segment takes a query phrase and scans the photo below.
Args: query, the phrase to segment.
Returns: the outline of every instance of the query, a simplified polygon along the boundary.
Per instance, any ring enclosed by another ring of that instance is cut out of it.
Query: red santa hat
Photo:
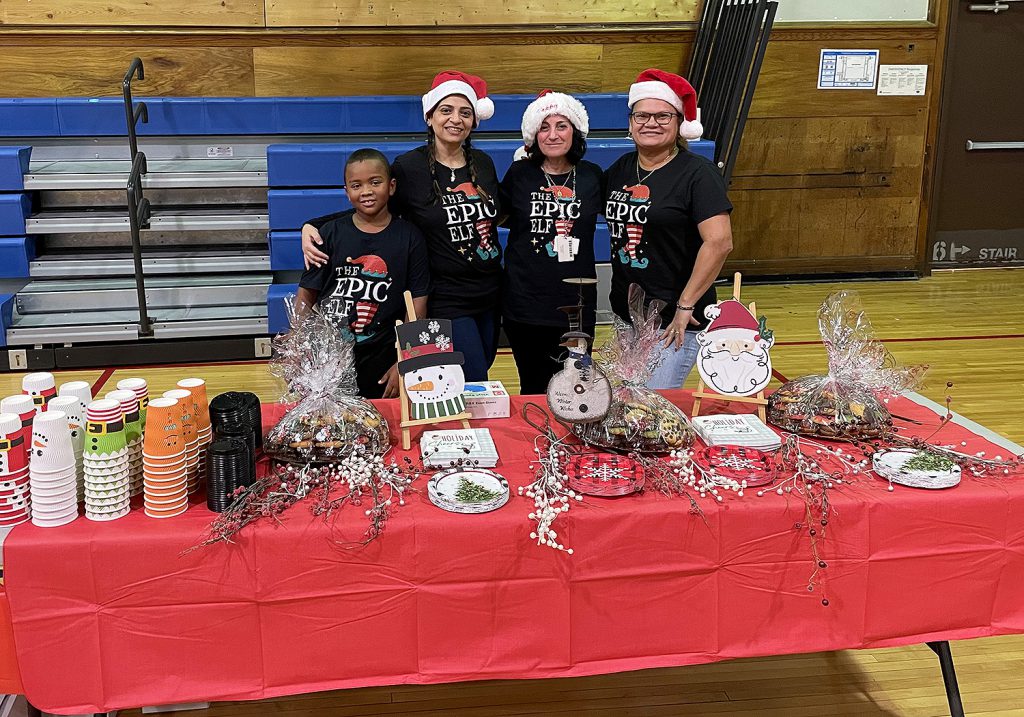
[[[752,331],[756,333],[760,330],[758,322],[748,309],[739,300],[730,299],[721,302],[716,305],[710,305],[705,310],[705,316],[712,321],[705,331],[708,332],[725,329],[740,329]]]
[[[635,83],[631,85],[628,98],[628,105],[632,109],[636,102],[645,99],[657,99],[667,102],[684,116],[680,124],[679,135],[685,139],[691,140],[698,139],[703,135],[703,127],[700,122],[700,111],[697,105],[696,92],[687,80],[678,75],[653,68],[640,72]]]
[[[487,95],[487,84],[483,79],[477,76],[457,71],[443,71],[435,76],[431,88],[422,98],[422,106],[425,119],[436,106],[446,97],[453,95],[459,95],[464,97],[473,105],[477,122],[491,118],[494,112],[494,103]]]
[[[540,92],[535,100],[530,103],[524,112],[521,127],[524,145],[528,147],[533,145],[538,131],[545,118],[552,115],[560,115],[565,116],[584,138],[589,134],[589,117],[584,105],[577,99],[570,95],[545,89]]]

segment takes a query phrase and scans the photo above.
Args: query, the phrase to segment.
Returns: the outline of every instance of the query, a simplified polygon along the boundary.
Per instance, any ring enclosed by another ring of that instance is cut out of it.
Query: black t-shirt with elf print
[[[496,221],[499,214],[498,182],[493,162],[483,151],[472,150],[477,186],[472,182],[469,165],[453,170],[437,163],[432,177],[428,161],[428,148],[424,146],[398,156],[391,170],[396,181],[396,191],[391,203],[392,210],[417,226],[426,237],[433,288],[428,315],[439,318],[454,318],[477,314],[494,309],[499,301],[501,277],[501,248],[498,238]],[[441,193],[436,197],[435,186]]]
[[[622,318],[628,320],[627,296],[629,285],[634,282],[644,288],[648,299],[658,299],[667,303],[662,313],[664,326],[672,320],[680,295],[692,272],[702,241],[697,226],[701,222],[732,209],[722,176],[710,161],[682,149],[671,161],[649,174],[647,170],[638,170],[637,152],[631,152],[618,159],[606,172],[605,215],[611,238],[612,287],[610,296],[612,309]],[[713,286],[696,303],[693,316],[700,324],[699,329],[706,325],[704,308],[717,300]]]
[[[501,207],[508,217],[506,224],[509,229],[505,260],[505,284],[503,294],[503,315],[514,321],[539,325],[567,327],[567,315],[557,307],[578,304],[579,286],[564,283],[565,278],[596,277],[594,239],[597,218],[603,207],[601,167],[582,160],[572,173],[546,176],[538,165],[528,160],[519,160],[511,165],[501,183]],[[584,309],[583,326],[592,325],[595,319],[596,285],[583,286]],[[564,253],[559,257],[556,241],[560,236],[563,242],[578,239],[578,251],[570,257]]]
[[[378,233],[362,232],[353,222],[353,213],[351,209],[320,225],[319,230],[324,243],[322,249],[330,258],[323,266],[304,271],[299,286],[318,292],[318,304],[324,313],[350,328],[355,336],[357,349],[378,341],[393,342],[395,322],[405,317],[404,291],[409,290],[414,298],[425,296],[429,293],[430,285],[425,243],[419,230],[409,222],[393,216],[389,225]]]

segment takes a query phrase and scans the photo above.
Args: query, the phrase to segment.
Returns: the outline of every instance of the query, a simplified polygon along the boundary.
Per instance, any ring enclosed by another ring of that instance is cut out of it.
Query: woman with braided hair
[[[452,319],[454,349],[464,354],[466,381],[484,381],[497,352],[499,297],[502,273],[500,245],[497,238],[498,182],[493,162],[487,154],[471,146],[470,134],[480,121],[492,117],[494,104],[487,96],[486,83],[479,77],[456,71],[444,71],[435,77],[430,90],[421,99],[427,130],[427,143],[396,158],[391,170],[397,186],[391,204],[393,212],[416,225],[426,238],[433,289],[429,305],[429,317]],[[315,248],[319,242],[316,228],[330,217],[313,220],[302,228],[302,247],[307,266],[324,262],[323,254]]]

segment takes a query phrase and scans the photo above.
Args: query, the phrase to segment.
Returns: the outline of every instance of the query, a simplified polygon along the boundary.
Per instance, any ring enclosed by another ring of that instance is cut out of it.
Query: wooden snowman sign
[[[560,420],[571,423],[587,423],[603,420],[611,406],[611,385],[605,374],[594,362],[588,351],[592,336],[582,331],[583,293],[576,305],[559,307],[569,318],[569,331],[561,336],[561,346],[568,348],[568,356],[563,361],[563,368],[550,379],[546,392],[548,405],[553,415]],[[596,283],[596,279],[586,278],[563,279],[563,281],[581,286]]]
[[[770,350],[774,344],[774,334],[767,326],[765,317],[755,318],[756,307],[752,302],[748,308],[739,299],[741,278],[738,272],[734,277],[734,298],[706,307],[705,315],[710,321],[708,327],[697,334],[698,352],[696,364],[701,381],[695,394],[693,416],[699,415],[702,398],[720,397],[726,400],[758,404],[758,415],[764,420],[764,408],[767,403],[763,391],[771,381],[772,373]],[[711,388],[717,396],[705,392],[705,388]]]
[[[464,358],[462,353],[452,350],[452,321],[445,319],[423,319],[397,324],[396,329],[399,359],[398,370],[402,380],[400,388],[403,448],[408,449],[410,445],[409,427],[458,420],[467,428],[470,415],[465,409],[465,379],[463,369]]]

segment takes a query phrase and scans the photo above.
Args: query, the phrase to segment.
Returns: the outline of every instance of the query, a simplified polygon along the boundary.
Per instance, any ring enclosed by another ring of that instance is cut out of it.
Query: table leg
[[[948,641],[927,642],[928,647],[938,656],[950,710],[951,717],[965,717],[955,672],[953,658]]]

